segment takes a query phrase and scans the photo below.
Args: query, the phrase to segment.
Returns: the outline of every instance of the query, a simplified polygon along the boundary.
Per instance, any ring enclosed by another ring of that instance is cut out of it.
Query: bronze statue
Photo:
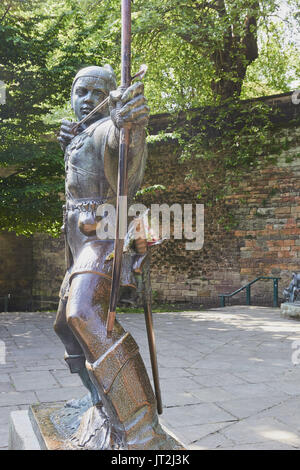
[[[130,201],[142,182],[147,154],[145,139],[145,128],[148,121],[149,111],[141,82],[135,83],[125,90],[116,89],[115,73],[109,65],[84,68],[78,72],[73,82],[71,93],[72,107],[79,121],[86,117],[97,105],[108,98],[107,104],[74,132],[75,123],[63,120],[59,138],[62,148],[65,152],[66,196],[64,215],[64,229],[66,244],[67,271],[60,290],[60,301],[54,328],[66,348],[65,359],[72,373],[78,373],[91,395],[92,402],[82,420],[79,431],[81,437],[72,436],[73,442],[88,448],[107,449],[178,449],[182,446],[162,430],[158,420],[155,397],[137,345],[132,336],[116,321],[111,336],[106,334],[106,322],[111,285],[112,261],[110,256],[114,249],[114,240],[102,240],[97,237],[97,224],[101,222],[96,213],[99,206],[105,203],[116,204],[119,139],[120,128],[129,123],[131,128],[128,161],[128,197]],[[136,284],[135,272],[140,272],[136,267],[142,265],[143,254],[134,256],[124,253],[120,285],[135,288]]]

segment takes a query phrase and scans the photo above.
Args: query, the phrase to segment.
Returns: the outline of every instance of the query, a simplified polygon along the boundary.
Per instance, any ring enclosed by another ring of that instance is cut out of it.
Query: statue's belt
[[[109,200],[106,198],[94,198],[88,199],[84,198],[80,199],[73,199],[67,201],[64,210],[64,223],[63,230],[68,232],[68,213],[78,210],[79,214],[78,221],[78,227],[81,232],[88,237],[95,236],[97,227],[97,208],[101,206]]]
[[[108,201],[107,197],[102,199],[98,198],[94,198],[92,199],[76,199],[68,200],[66,203],[65,207],[66,211],[72,211],[77,210],[80,212],[90,212],[95,213],[98,207],[102,205]]]

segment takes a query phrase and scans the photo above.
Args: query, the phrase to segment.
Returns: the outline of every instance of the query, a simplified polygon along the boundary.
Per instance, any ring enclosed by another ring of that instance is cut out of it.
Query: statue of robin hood
[[[109,449],[173,449],[181,447],[174,439],[163,431],[158,421],[155,397],[136,342],[116,320],[111,335],[107,335],[106,324],[112,276],[112,260],[110,256],[114,249],[114,240],[99,239],[97,235],[97,208],[106,203],[116,205],[118,166],[119,140],[120,129],[130,123],[130,138],[128,156],[128,200],[132,198],[142,182],[146,159],[145,128],[148,122],[149,111],[141,82],[136,82],[125,90],[117,90],[115,75],[109,64],[102,67],[93,66],[82,69],[76,75],[72,85],[71,98],[72,107],[79,121],[87,117],[94,108],[108,98],[107,105],[93,115],[74,133],[74,123],[64,120],[62,124],[59,139],[65,153],[66,197],[64,216],[64,228],[66,243],[67,271],[60,290],[60,301],[54,328],[66,348],[65,359],[72,373],[77,373],[90,392],[92,404],[84,421],[84,434],[90,436],[84,440],[81,433],[81,443],[88,448]],[[135,287],[135,280],[132,269],[134,257],[123,254],[121,285]],[[92,429],[93,440],[88,432],[89,425]]]

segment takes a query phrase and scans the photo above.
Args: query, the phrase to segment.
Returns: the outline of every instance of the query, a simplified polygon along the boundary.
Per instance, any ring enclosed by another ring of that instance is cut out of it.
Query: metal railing
[[[240,292],[245,289],[246,291],[246,303],[247,305],[251,305],[251,286],[258,281],[264,279],[264,280],[268,279],[272,279],[273,281],[273,307],[278,307],[278,281],[282,278],[278,277],[264,276],[260,276],[255,279],[237,290],[229,294],[219,294],[221,305],[221,307],[225,307],[225,299],[228,298],[232,297]]]
[[[4,308],[3,310],[4,312],[8,312],[8,308],[10,299],[11,298],[11,294],[7,294],[7,295],[0,297],[0,301],[3,301]]]

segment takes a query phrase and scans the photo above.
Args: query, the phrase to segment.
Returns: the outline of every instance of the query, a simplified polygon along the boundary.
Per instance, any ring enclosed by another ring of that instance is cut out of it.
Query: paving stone
[[[189,392],[193,387],[194,389],[196,385],[193,379],[194,378],[180,377],[176,377],[178,378],[173,378],[161,379],[160,383],[162,391],[184,391]]]
[[[11,334],[10,333],[7,329],[8,328],[4,327],[0,326],[0,336],[2,340],[6,339],[7,338],[11,338]]]
[[[292,429],[296,430],[296,432],[300,433],[300,423],[298,410],[300,409],[300,397],[292,397],[282,403],[280,403],[273,407],[269,409],[263,411],[260,416],[265,417],[270,417],[275,416],[281,422],[287,425]]]
[[[197,351],[189,349],[189,350],[178,350],[174,353],[173,353],[167,350],[165,351],[165,355],[167,356],[171,356],[174,360],[178,359],[178,362],[179,366],[184,367],[184,363],[183,365],[180,364],[182,364],[181,360],[187,361],[190,363],[194,364],[196,360],[198,362],[199,362],[204,359],[203,358],[203,354]]]
[[[289,380],[283,380],[273,381],[269,384],[271,388],[277,391],[282,391],[290,395],[300,395],[300,384],[299,380],[291,379]]]
[[[48,352],[44,353],[43,352],[43,351],[38,350],[34,351],[33,348],[25,348],[23,352],[18,348],[17,348],[11,353],[10,353],[7,359],[7,364],[10,360],[10,362],[15,362],[16,364],[17,365],[22,364],[23,367],[32,365],[33,363],[34,365],[38,358],[40,361],[44,359],[48,359]]]
[[[170,389],[166,392],[163,391],[161,392],[162,396],[163,405],[167,407],[182,406],[195,404],[199,403],[200,400],[195,395],[190,392],[187,392],[178,390],[176,391]]]
[[[270,441],[281,444],[286,444],[300,447],[300,435],[288,426],[280,422],[275,417],[263,417],[255,416],[239,422],[232,426],[226,428],[221,431],[226,438],[230,439],[236,443],[243,444],[253,444],[262,443]]]
[[[237,398],[230,400],[226,400],[220,401],[216,400],[216,404],[226,411],[230,413],[236,417],[240,419],[255,415],[269,408],[273,409],[276,404],[279,404],[287,398],[286,395],[281,394],[270,395],[257,397]],[[275,412],[270,411],[271,415]]]
[[[260,369],[256,368],[255,370],[245,371],[241,371],[237,370],[235,373],[236,377],[237,376],[245,382],[248,383],[269,383],[271,379],[272,380],[276,380],[277,377],[278,379],[278,375],[279,374],[274,371],[270,371],[270,368],[266,367],[262,368],[264,369]]]
[[[225,390],[220,387],[205,387],[207,388],[196,389],[198,390],[192,389],[191,388],[191,392],[198,400],[198,402],[208,402],[206,403],[215,402],[222,402],[227,400],[231,400],[233,398],[233,394]]]
[[[234,443],[233,441],[227,438],[218,432],[215,433],[210,435],[193,443],[190,447],[193,450],[198,450],[221,449],[225,449],[235,444]]]
[[[1,376],[3,372],[4,373],[8,374],[16,372],[20,372],[20,373],[25,371],[25,366],[24,368],[21,364],[15,365],[12,363],[1,366],[0,364],[0,374]]]
[[[208,387],[213,386],[219,386],[223,387],[227,385],[235,386],[240,385],[246,384],[244,380],[238,377],[233,374],[220,372],[221,371],[212,371],[208,375],[206,369],[201,372],[199,370],[199,373],[193,377],[194,382],[199,384],[199,385]],[[193,370],[192,368],[187,370]]]
[[[0,428],[0,449],[3,450],[8,449],[8,423],[5,428],[5,429]]]
[[[13,391],[15,390],[14,386],[9,382],[0,382],[0,393],[8,392]]]
[[[27,365],[25,366],[25,370],[28,371],[32,371],[55,370],[53,371],[62,370],[69,370],[66,365],[64,361],[63,364],[60,360],[56,359],[44,359],[43,361],[39,361],[34,363],[35,364]]]
[[[227,426],[228,426],[228,423],[212,423],[210,424],[189,426],[185,426],[181,427],[180,431],[182,435],[187,443],[188,444],[192,444],[207,436],[216,432],[222,429]]]
[[[282,444],[275,441],[269,441],[261,444],[259,443],[254,444],[256,445],[250,444],[242,444],[233,446],[229,446],[229,445],[222,449],[223,450],[257,450],[255,451],[264,450],[299,450],[298,446],[294,446],[286,444]]]
[[[215,361],[214,359],[210,359],[204,358],[203,360],[194,362],[194,363],[190,362],[189,367],[192,368],[197,368],[201,370],[203,375],[207,375],[213,373],[217,375],[220,371],[229,373],[232,368],[232,364],[228,362],[220,361]]]
[[[191,366],[191,362],[182,358],[172,356],[170,357],[159,356],[158,359],[158,363],[163,367],[170,367],[168,368],[174,367],[176,368],[181,367],[185,368]]]
[[[272,388],[266,384],[262,383],[256,384],[244,384],[228,385],[228,384],[223,386],[224,390],[229,392],[233,394],[237,398],[242,398],[253,397],[257,398],[270,396],[274,392]]]
[[[164,409],[164,418],[171,426],[176,424],[176,428],[180,429],[180,427],[190,425],[196,425],[209,424],[219,422],[231,421],[237,419],[227,412],[226,412],[219,407],[215,405],[210,403],[205,404],[201,404],[184,406],[172,407]]]
[[[183,377],[188,377],[190,378],[194,376],[194,375],[189,369],[172,367],[173,368],[164,367],[160,367],[159,371],[159,375],[160,379],[165,379]]]
[[[12,380],[15,387],[17,391],[34,390],[48,389],[55,388],[59,387],[58,383],[49,371],[38,371],[34,372],[28,372],[11,374]]]
[[[42,403],[44,403],[69,400],[74,398],[76,399],[84,396],[87,392],[86,388],[83,386],[79,387],[67,387],[55,389],[41,390],[37,390],[36,393],[38,400]]]
[[[26,391],[24,392],[11,392],[0,394],[0,407],[6,407],[12,405],[32,404],[37,402],[37,398],[34,392],[32,391]]]
[[[10,377],[8,373],[1,373],[1,370],[0,373],[0,384],[4,382],[5,384],[5,382],[9,382],[10,381]]]
[[[300,338],[300,323],[280,317],[279,309],[235,306],[222,309],[213,309],[208,311],[155,314],[154,320],[164,412],[162,418],[167,426],[184,441],[199,449],[295,449],[299,444],[299,422],[297,410],[300,404],[300,366],[292,366],[291,357],[293,352],[292,341]],[[5,364],[0,364],[0,391],[18,385],[19,391],[0,392],[0,449],[7,449],[7,421],[10,410],[25,409],[32,403],[62,401],[83,396],[86,392],[76,374],[71,375],[63,359],[64,347],[53,331],[54,313],[11,313],[1,314],[0,340],[6,343]],[[139,345],[151,380],[151,369],[143,314],[118,315],[125,329],[131,332]]]
[[[72,374],[68,371],[65,371],[69,374],[60,377],[58,376],[56,371],[52,371],[52,375],[56,378],[57,382],[63,387],[77,387],[82,385],[81,379],[79,378],[78,374]]]
[[[1,428],[0,429],[8,429],[7,426],[7,425],[9,421],[9,417],[11,412],[19,408],[16,406],[8,406],[6,407],[0,407],[0,424]],[[4,426],[4,428],[1,427]],[[26,404],[25,406],[27,406]]]

